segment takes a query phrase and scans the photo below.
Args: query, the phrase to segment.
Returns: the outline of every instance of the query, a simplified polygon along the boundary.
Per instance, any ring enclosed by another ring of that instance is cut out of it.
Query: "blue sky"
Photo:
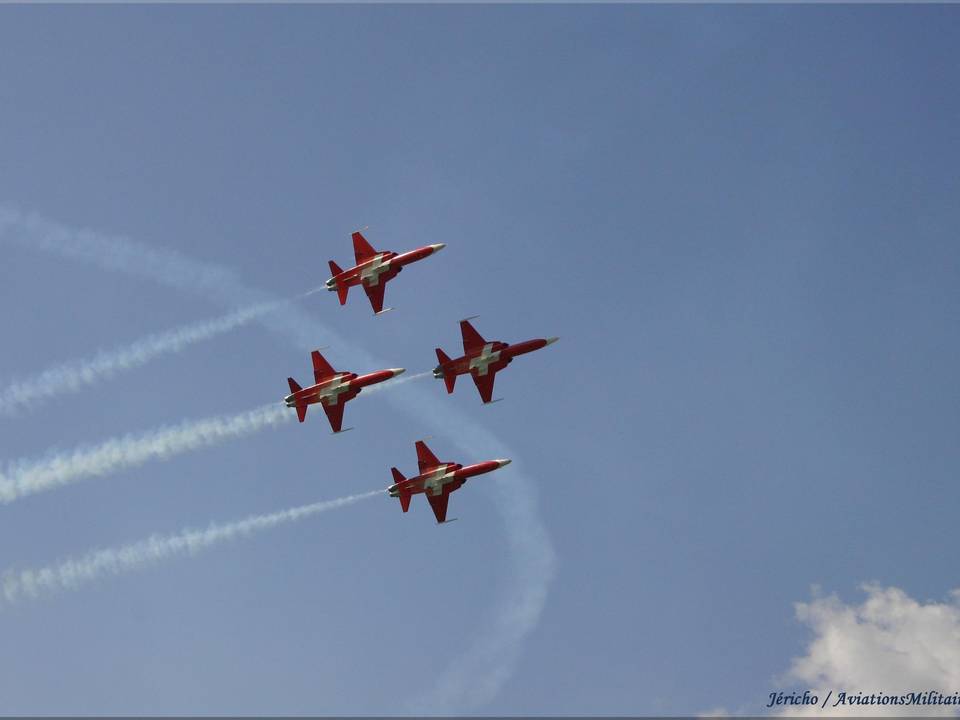
[[[248,292],[284,298],[323,283],[327,259],[350,260],[349,232],[364,224],[375,247],[398,250],[445,241],[445,252],[407,269],[386,292],[396,311],[376,319],[359,293],[342,309],[328,292],[299,302],[285,317],[249,326],[0,422],[2,463],[189,419],[249,410],[286,394],[285,377],[309,378],[309,349],[325,345],[332,364],[363,373],[372,360],[418,372],[434,367],[433,347],[459,348],[458,319],[478,313],[477,329],[493,340],[560,335],[560,343],[515,362],[497,381],[501,403],[484,408],[468,383],[450,397],[430,378],[349,405],[349,434],[332,438],[321,416],[0,507],[0,569],[39,566],[95,548],[387,486],[391,464],[412,473],[415,440],[429,434],[440,458],[472,463],[488,449],[508,448],[517,464],[468,485],[451,499],[452,526],[436,527],[424,501],[403,516],[395,500],[377,499],[169,562],[0,610],[0,711],[7,713],[386,713],[407,709],[490,713],[686,714],[718,706],[758,713],[811,636],[793,612],[816,585],[853,603],[867,580],[939,601],[954,587],[958,403],[958,203],[960,27],[954,7],[727,6],[7,7],[0,10],[0,204],[235,271],[235,294],[219,302],[208,294],[31,249],[7,236],[0,246],[0,382],[227,311]],[[543,527],[545,602],[516,642],[482,655],[524,579],[525,545]],[[483,692],[451,690],[450,678],[463,671]],[[509,510],[515,496],[524,503],[525,530]]]

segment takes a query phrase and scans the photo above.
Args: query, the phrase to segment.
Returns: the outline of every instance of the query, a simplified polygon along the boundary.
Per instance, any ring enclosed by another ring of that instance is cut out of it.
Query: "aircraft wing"
[[[436,517],[438,523],[444,523],[446,519],[447,509],[449,498],[449,490],[445,487],[441,494],[435,496],[428,493],[426,496]]]
[[[489,370],[485,375],[480,375],[476,369],[471,371],[471,376],[477,388],[484,403],[490,403],[492,398],[496,371]]]
[[[359,265],[371,259],[377,254],[375,249],[369,243],[360,232],[354,232],[352,236],[355,254],[356,265]]]
[[[468,320],[464,320],[460,322],[464,350],[465,354],[469,354],[474,351],[478,351],[482,349],[487,341],[476,331]]]
[[[336,405],[328,405],[325,403],[321,403],[324,410],[327,416],[331,426],[334,432],[337,433],[341,431],[343,415],[345,406],[345,402],[341,400]]]
[[[363,288],[367,295],[375,313],[380,313],[383,309],[385,287],[386,283],[381,277],[380,280],[375,286],[369,286],[363,283]]]
[[[311,354],[314,372],[315,382],[318,383],[322,382],[323,380],[336,374],[335,370],[326,360],[319,351],[315,350]]]
[[[421,474],[428,470],[439,466],[441,463],[423,441],[416,441],[416,447],[419,470]]]

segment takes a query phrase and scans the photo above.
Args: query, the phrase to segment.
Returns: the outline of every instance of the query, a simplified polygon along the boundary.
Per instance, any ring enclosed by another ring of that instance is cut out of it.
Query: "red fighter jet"
[[[495,374],[511,363],[514,357],[540,349],[557,341],[558,337],[543,339],[534,339],[512,345],[499,341],[488,342],[470,325],[469,318],[460,322],[463,343],[464,355],[452,360],[439,347],[435,351],[440,364],[433,370],[434,378],[443,378],[448,392],[452,394],[457,376],[470,373],[484,403],[492,402]]]
[[[284,398],[287,407],[296,407],[299,421],[304,422],[308,405],[321,402],[334,433],[340,433],[345,403],[358,395],[364,387],[388,380],[404,372],[403,368],[386,369],[359,376],[351,372],[337,372],[316,349],[311,353],[316,384],[303,389],[293,378],[288,378],[291,394]]]
[[[375,314],[386,312],[383,308],[385,285],[401,271],[404,266],[432,255],[445,247],[444,243],[429,245],[401,254],[390,251],[377,252],[367,241],[360,232],[354,232],[352,236],[355,254],[356,266],[344,271],[332,260],[328,261],[333,276],[325,282],[328,290],[337,292],[341,306],[345,304],[349,288],[361,284],[369,299]]]
[[[424,493],[428,500],[439,524],[446,522],[447,507],[450,493],[461,487],[469,478],[496,470],[510,463],[511,459],[498,459],[466,466],[456,463],[440,462],[423,441],[416,441],[416,447],[420,474],[407,480],[396,467],[391,468],[395,483],[388,488],[389,495],[400,499],[402,511],[407,513],[413,493]]]

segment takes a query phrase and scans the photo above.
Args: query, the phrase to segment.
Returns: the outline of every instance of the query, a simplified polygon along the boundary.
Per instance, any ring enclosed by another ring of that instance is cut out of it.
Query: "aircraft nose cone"
[[[437,244],[433,244],[429,246],[432,248],[433,252],[437,252],[445,248],[447,244],[443,243],[439,243]]]
[[[394,377],[395,377],[405,372],[405,368],[395,368],[391,369],[391,373],[392,372]]]
[[[511,463],[513,461],[510,459],[499,459],[495,460],[501,468]]]
[[[554,343],[558,340],[559,340],[559,337],[552,337],[546,339],[546,345],[550,345]]]

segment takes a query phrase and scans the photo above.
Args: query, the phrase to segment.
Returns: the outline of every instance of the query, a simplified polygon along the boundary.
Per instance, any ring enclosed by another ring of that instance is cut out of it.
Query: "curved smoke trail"
[[[472,646],[442,676],[436,689],[415,704],[425,712],[442,713],[479,707],[493,698],[514,670],[522,642],[536,628],[555,572],[556,560],[552,543],[539,515],[535,483],[520,472],[518,457],[485,429],[434,397],[402,390],[389,396],[399,409],[433,425],[433,433],[447,437],[471,454],[514,458],[508,493],[496,493],[497,508],[502,515],[512,563],[508,587],[500,594],[490,624],[477,633]],[[272,301],[269,294],[247,286],[235,273],[218,265],[197,261],[182,254],[87,230],[75,230],[37,216],[0,207],[0,241],[13,242],[20,246],[86,262],[102,268],[152,280],[165,286],[198,294],[227,308]],[[328,341],[347,351],[354,363],[371,367],[383,365],[370,354],[341,337],[297,307],[289,313],[258,318],[266,328],[283,336],[304,351],[312,349],[317,338],[326,335]],[[493,484],[499,487],[505,480],[493,479]]]
[[[69,559],[46,567],[6,572],[0,579],[0,591],[9,605],[25,597],[36,597],[42,593],[74,588],[103,576],[130,572],[171,557],[186,554],[193,555],[212,546],[338,508],[381,494],[383,489],[365,493],[296,507],[274,513],[251,516],[238,521],[222,524],[213,523],[204,530],[185,530],[173,535],[154,535],[144,540],[115,547],[96,550],[75,559]]]

